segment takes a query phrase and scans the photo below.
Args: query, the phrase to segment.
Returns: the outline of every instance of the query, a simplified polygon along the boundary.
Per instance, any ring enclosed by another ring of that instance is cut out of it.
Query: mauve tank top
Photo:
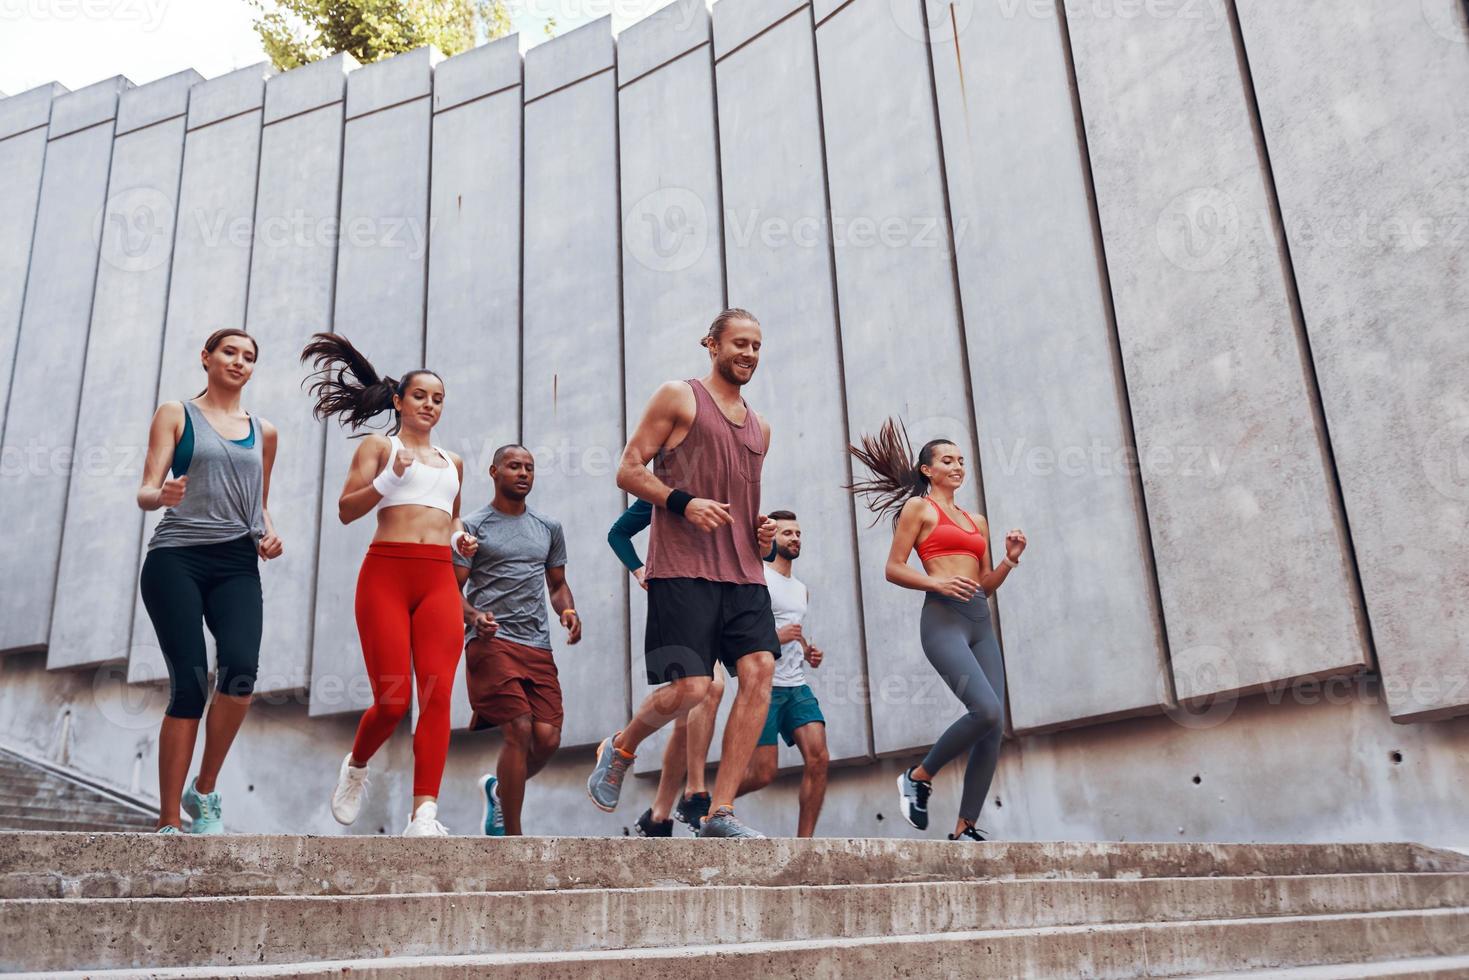
[[[660,451],[654,462],[654,473],[667,485],[698,497],[729,503],[733,523],[709,533],[662,507],[654,507],[645,573],[647,578],[694,578],[727,583],[765,585],[764,564],[759,553],[754,524],[759,511],[762,466],[767,447],[759,416],[746,403],[747,415],[742,426],[730,421],[700,380],[689,379],[696,401],[695,417],[688,434],[676,448]]]

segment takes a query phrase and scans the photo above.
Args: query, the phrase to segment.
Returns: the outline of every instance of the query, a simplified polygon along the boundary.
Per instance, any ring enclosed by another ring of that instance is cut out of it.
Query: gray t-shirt
[[[552,647],[548,623],[545,570],[567,564],[565,539],[560,523],[529,508],[521,515],[506,515],[488,504],[463,519],[466,532],[476,537],[480,545],[473,559],[466,559],[455,550],[452,556],[456,564],[471,569],[465,588],[467,597],[474,608],[492,613],[499,625],[497,637],[546,650]],[[466,642],[475,636],[473,627],[466,627]]]

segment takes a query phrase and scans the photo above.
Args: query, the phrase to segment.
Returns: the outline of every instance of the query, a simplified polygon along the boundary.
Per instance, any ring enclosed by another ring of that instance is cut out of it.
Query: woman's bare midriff
[[[412,504],[401,504],[379,509],[377,515],[377,528],[372,542],[394,542],[424,544],[449,545],[454,522],[452,516],[437,508]]]
[[[970,555],[955,554],[937,556],[922,564],[926,573],[931,577],[940,579],[960,576],[978,581],[981,574],[980,561]]]

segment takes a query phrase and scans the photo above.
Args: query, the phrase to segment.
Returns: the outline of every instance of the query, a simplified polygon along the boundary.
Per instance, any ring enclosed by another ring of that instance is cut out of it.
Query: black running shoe
[[[927,805],[932,789],[931,782],[912,779],[910,768],[897,777],[897,785],[900,795],[900,810],[905,820],[915,829],[926,830],[928,825],[928,812]]]
[[[709,812],[711,805],[711,798],[708,792],[700,792],[688,797],[682,798],[675,808],[674,817],[680,821],[688,825],[696,836],[701,832],[703,819]]]
[[[669,838],[673,836],[674,822],[671,818],[661,822],[653,820],[650,808],[636,821],[635,827],[639,836],[646,838]]]
[[[949,841],[970,840],[978,842],[986,842],[988,839],[981,835],[975,827],[969,826],[958,835],[951,834],[947,835]]]

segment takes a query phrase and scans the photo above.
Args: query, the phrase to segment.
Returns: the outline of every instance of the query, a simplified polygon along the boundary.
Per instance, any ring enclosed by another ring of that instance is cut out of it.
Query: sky
[[[139,85],[191,67],[210,78],[266,59],[252,24],[256,12],[246,0],[0,0],[0,93],[13,94],[54,80],[73,90],[118,74]],[[508,0],[523,48],[544,41],[547,17],[555,16],[558,35],[609,13],[617,32],[665,4],[669,0]]]

